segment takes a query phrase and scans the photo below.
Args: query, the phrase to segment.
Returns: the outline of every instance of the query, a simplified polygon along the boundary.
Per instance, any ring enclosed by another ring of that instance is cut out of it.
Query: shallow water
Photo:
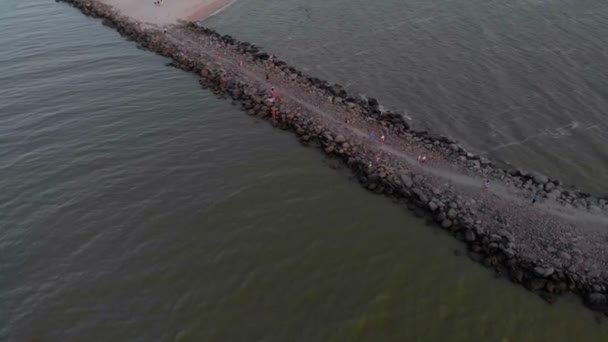
[[[466,259],[452,254],[461,246],[438,229],[430,227],[381,196],[372,195],[350,181],[347,171],[331,169],[316,150],[301,148],[293,136],[250,117],[199,89],[195,77],[164,66],[166,59],[138,50],[111,30],[66,5],[43,1],[21,2],[10,0],[0,3],[0,115],[0,325],[1,341],[80,341],[84,340],[149,341],[373,341],[432,340],[536,341],[607,340],[608,323],[601,324],[573,298],[565,298],[553,307]],[[228,10],[213,20],[231,15]]]
[[[255,42],[299,68],[324,79],[346,85],[348,90],[376,97],[389,108],[402,111],[418,125],[456,138],[473,150],[527,169],[539,170],[566,182],[601,195],[608,195],[608,148],[608,54],[605,39],[608,35],[608,2],[600,0],[507,1],[495,0],[388,0],[376,1],[354,0],[250,0],[237,2],[220,15],[207,19],[206,24],[244,40]]]

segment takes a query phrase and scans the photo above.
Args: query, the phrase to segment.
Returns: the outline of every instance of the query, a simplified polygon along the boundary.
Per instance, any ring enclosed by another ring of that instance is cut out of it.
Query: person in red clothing
[[[271,110],[271,116],[273,121],[276,121],[277,117],[278,111],[276,107],[272,107]]]
[[[418,156],[417,159],[420,164],[425,164],[427,160],[427,159],[426,155],[422,154]]]

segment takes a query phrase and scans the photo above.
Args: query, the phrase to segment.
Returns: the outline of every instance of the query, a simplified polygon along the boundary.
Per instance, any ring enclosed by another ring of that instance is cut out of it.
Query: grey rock
[[[537,184],[545,184],[549,181],[548,177],[540,173],[536,172],[532,172],[530,175],[534,180]]]
[[[410,188],[413,186],[413,182],[411,178],[410,177],[405,175],[401,175],[401,180],[405,186],[405,187]]]
[[[509,259],[513,258],[515,255],[516,254],[514,250],[510,248],[506,248],[502,250],[506,258],[507,257]]]
[[[346,138],[342,135],[337,135],[335,139],[333,140],[337,143],[341,143],[340,144],[345,142],[346,140]]]
[[[558,252],[558,254],[560,258],[568,261],[572,259],[571,255],[569,253],[562,251]]]
[[[503,240],[501,239],[503,239],[501,235],[495,234],[491,234],[490,237],[490,241],[493,242],[499,242]]]
[[[470,242],[471,242],[475,241],[476,237],[476,234],[471,230],[466,230],[465,235],[465,241]]]
[[[475,252],[468,252],[467,254],[473,261],[480,262],[484,259],[483,255],[480,254]]]
[[[415,188],[411,190],[413,191],[412,192],[417,195],[420,200],[425,203],[429,201],[428,200],[426,196],[423,191],[419,188]]]
[[[453,223],[452,221],[448,219],[444,219],[441,223],[441,226],[446,229],[451,227]]]
[[[551,182],[549,182],[544,185],[544,187],[545,191],[549,192],[553,189],[555,188],[555,184]]]
[[[326,132],[324,133],[323,134],[323,138],[325,138],[325,140],[332,142],[334,140],[331,133],[330,132]]]
[[[437,216],[436,218],[437,222],[441,222],[445,220],[446,219],[446,215],[445,212],[440,212]]]
[[[470,163],[471,167],[475,169],[479,169],[480,167],[480,162],[476,160],[472,160]]]
[[[455,209],[451,208],[448,212],[447,214],[448,218],[453,219],[457,217],[458,213]]]
[[[531,289],[529,290],[535,291],[542,290],[546,285],[547,280],[543,279],[533,278],[534,279],[530,279],[527,281],[525,283],[526,288]]]
[[[554,268],[552,267],[542,267],[538,266],[534,268],[534,273],[538,276],[543,277],[547,277],[551,276],[554,272]]]
[[[501,236],[507,240],[507,241],[512,242],[514,241],[513,235],[511,233],[504,229],[499,229],[497,232],[497,234]]]
[[[547,194],[547,199],[551,200],[555,200],[560,197],[560,193],[554,190],[554,191],[551,192]]]
[[[429,209],[432,211],[434,211],[438,209],[438,205],[434,202],[432,201],[431,200],[428,204]]]
[[[606,296],[606,295],[599,293],[590,293],[585,296],[585,302],[589,307],[594,308],[603,308],[608,305],[608,300]]]

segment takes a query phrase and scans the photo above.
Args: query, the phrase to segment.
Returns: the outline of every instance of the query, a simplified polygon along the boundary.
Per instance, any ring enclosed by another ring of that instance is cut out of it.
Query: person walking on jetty
[[[278,95],[276,89],[273,87],[271,87],[271,91],[270,94],[272,99],[277,99],[278,97]]]
[[[536,192],[533,196],[532,201],[532,205],[533,205],[539,200],[539,196]]]
[[[419,164],[424,165],[426,163],[427,159],[426,155],[422,154],[420,155],[418,155],[417,159],[419,163]]]
[[[278,111],[276,107],[273,106],[271,109],[271,116],[273,123],[276,122]]]
[[[485,179],[483,182],[483,183],[482,187],[483,191],[488,191],[490,186],[490,182],[489,179]]]

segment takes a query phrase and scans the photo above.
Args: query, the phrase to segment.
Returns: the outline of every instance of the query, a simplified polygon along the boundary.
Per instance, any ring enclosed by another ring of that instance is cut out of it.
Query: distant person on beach
[[[274,87],[271,87],[271,97],[274,99],[276,99],[278,94],[277,93]]]
[[[539,195],[536,193],[535,193],[532,199],[532,205],[534,205],[539,199]]]
[[[385,135],[383,135],[385,134],[381,135],[380,140],[381,144],[384,144],[385,142]]]

